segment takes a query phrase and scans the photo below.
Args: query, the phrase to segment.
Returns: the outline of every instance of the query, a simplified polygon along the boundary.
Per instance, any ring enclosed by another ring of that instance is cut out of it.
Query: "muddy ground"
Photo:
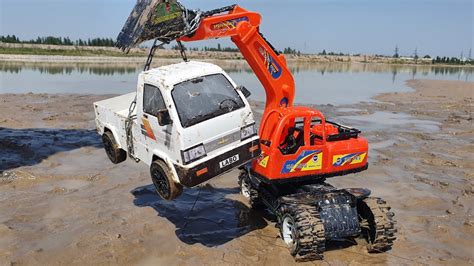
[[[249,210],[238,192],[236,172],[219,177],[200,187],[186,190],[181,198],[172,202],[164,202],[154,193],[146,166],[128,161],[120,165],[111,165],[102,149],[100,138],[94,131],[92,102],[110,96],[23,94],[19,95],[3,94],[0,98],[0,173],[0,238],[0,265],[57,265],[126,264],[149,265],[219,265],[238,264],[289,265],[295,263],[278,235],[271,214]],[[331,184],[343,187],[369,187],[374,194],[387,200],[394,210],[399,233],[393,249],[384,254],[367,254],[363,241],[330,242],[324,261],[312,262],[316,264],[344,265],[373,264],[448,264],[471,265],[474,258],[474,157],[474,130],[472,116],[474,83],[449,81],[413,80],[408,83],[416,92],[380,95],[372,102],[346,106],[318,106],[329,118],[361,129],[370,142],[370,167],[366,172],[329,179]],[[255,112],[261,112],[262,104],[255,103]]]

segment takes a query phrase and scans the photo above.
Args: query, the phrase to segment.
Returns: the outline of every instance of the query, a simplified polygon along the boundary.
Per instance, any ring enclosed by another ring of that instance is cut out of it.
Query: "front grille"
[[[209,154],[209,153],[229,144],[233,143],[237,141],[240,141],[240,131],[237,131],[216,139],[204,144],[206,152]]]

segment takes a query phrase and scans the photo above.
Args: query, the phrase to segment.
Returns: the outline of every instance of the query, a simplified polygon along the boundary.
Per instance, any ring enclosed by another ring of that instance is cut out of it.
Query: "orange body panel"
[[[252,163],[252,168],[254,172],[270,180],[285,179],[291,179],[304,176],[322,176],[362,168],[367,165],[368,151],[368,143],[366,139],[360,137],[334,141],[327,141],[327,137],[338,133],[337,128],[330,124],[326,124],[324,116],[318,111],[310,108],[302,107],[295,107],[291,108],[282,108],[274,111],[280,113],[280,119],[278,124],[274,131],[267,135],[270,139],[265,139],[262,134],[261,140],[263,144],[261,145],[262,155]],[[288,125],[294,125],[294,120],[298,118],[303,118],[302,126],[304,137],[304,144],[299,147],[298,150],[290,154],[283,154],[280,148],[281,144],[282,134],[285,134]],[[320,119],[320,124],[311,126],[311,121],[315,118]],[[316,132],[311,129],[317,129]]]

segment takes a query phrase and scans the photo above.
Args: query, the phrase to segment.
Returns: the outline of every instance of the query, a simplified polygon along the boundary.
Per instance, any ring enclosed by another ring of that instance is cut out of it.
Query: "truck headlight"
[[[184,163],[187,164],[200,159],[201,158],[205,157],[207,155],[203,144],[199,144],[201,145],[196,146],[185,151],[182,151],[182,158]]]
[[[256,128],[255,123],[241,129],[241,141],[245,140],[258,134]]]

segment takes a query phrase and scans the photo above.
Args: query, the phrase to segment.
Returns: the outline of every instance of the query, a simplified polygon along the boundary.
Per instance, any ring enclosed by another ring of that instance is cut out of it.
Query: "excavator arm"
[[[219,13],[204,17],[195,32],[191,35],[178,38],[178,41],[189,42],[229,37],[236,45],[264,87],[266,94],[266,104],[263,119],[264,122],[272,109],[282,107],[289,107],[293,105],[295,90],[295,84],[294,79],[287,65],[284,55],[279,53],[264,37],[260,32],[259,28],[261,21],[261,17],[258,13],[249,11],[241,7],[236,5],[226,14]]]

